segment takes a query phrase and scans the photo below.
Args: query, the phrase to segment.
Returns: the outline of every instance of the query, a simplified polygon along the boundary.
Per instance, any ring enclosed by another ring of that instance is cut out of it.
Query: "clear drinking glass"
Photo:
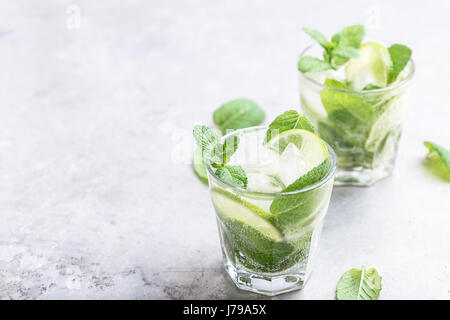
[[[318,243],[323,221],[327,211],[333,185],[334,175],[336,167],[336,157],[330,146],[326,144],[329,151],[332,163],[331,169],[323,179],[312,185],[298,191],[274,193],[253,192],[232,185],[220,179],[216,176],[210,163],[206,161],[209,185],[213,204],[215,208],[225,269],[238,288],[270,296],[295,290],[301,289],[310,274],[313,255]],[[274,200],[279,201],[292,201],[299,205],[297,212],[277,215],[271,214],[270,207]],[[235,131],[223,137],[222,142],[232,135],[242,136],[255,131],[266,132],[267,127],[255,127]]]
[[[401,75],[402,80],[384,88],[372,90],[356,91],[331,88],[322,84],[325,79],[333,77],[333,73],[329,71],[313,73],[303,73],[299,71],[300,97],[302,106],[306,114],[313,123],[319,136],[331,145],[337,155],[338,165],[335,180],[335,185],[353,185],[368,186],[391,174],[395,164],[398,145],[402,130],[402,125],[405,113],[405,105],[414,71],[414,64],[411,59]],[[301,56],[319,56],[322,49],[315,44],[305,49]]]

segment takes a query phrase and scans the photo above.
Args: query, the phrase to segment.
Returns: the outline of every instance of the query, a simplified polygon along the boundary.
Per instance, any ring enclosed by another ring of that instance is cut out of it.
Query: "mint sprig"
[[[343,28],[339,33],[335,34],[332,38],[332,43],[338,46],[358,48],[362,41],[365,35],[365,30],[363,25],[356,24],[358,25],[353,25]]]
[[[343,29],[332,37],[331,41],[328,41],[324,35],[319,31],[308,28],[303,28],[303,31],[320,44],[325,50],[323,56],[323,60],[309,56],[305,56],[300,59],[298,63],[298,69],[302,72],[318,72],[333,69],[335,70],[344,64],[350,59],[359,57],[358,48],[364,36],[365,32],[363,25],[353,25]]]
[[[313,29],[304,27],[302,30],[307,34],[313,39],[317,41],[323,48],[327,50],[332,47],[332,45],[320,31]]]
[[[237,136],[231,136],[225,139],[223,143],[220,142],[220,135],[212,129],[203,125],[196,125],[193,130],[194,139],[201,150],[203,157],[211,162],[212,167],[217,168],[216,175],[223,180],[231,184],[244,188],[247,186],[247,179],[245,171],[239,166],[232,166],[226,165],[232,155],[236,150],[238,146],[239,140]]]

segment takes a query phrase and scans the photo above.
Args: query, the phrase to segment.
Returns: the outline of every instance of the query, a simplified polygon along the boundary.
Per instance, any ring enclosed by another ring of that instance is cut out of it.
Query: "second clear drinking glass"
[[[338,168],[335,179],[337,185],[354,185],[367,186],[391,174],[394,167],[399,140],[401,135],[406,101],[412,77],[414,73],[414,65],[411,59],[405,69],[405,77],[402,81],[381,89],[358,91],[339,89],[328,87],[322,84],[326,78],[330,77],[330,72],[303,73],[299,71],[299,79],[301,104],[307,115],[313,123],[319,136],[331,145],[335,151],[338,159]],[[300,56],[318,56],[321,49],[318,45],[314,45],[307,48]]]

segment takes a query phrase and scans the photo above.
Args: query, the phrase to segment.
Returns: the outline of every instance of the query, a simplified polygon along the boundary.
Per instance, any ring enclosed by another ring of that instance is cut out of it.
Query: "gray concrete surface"
[[[303,291],[280,296],[275,299],[333,299],[336,282],[342,273],[353,267],[376,266],[383,277],[382,299],[450,299],[450,185],[433,177],[422,164],[426,151],[421,142],[427,139],[450,146],[449,61],[450,44],[447,40],[450,29],[448,1],[419,2],[413,1],[210,1],[85,1],[1,1],[0,7],[0,299],[103,299],[264,298],[237,290],[223,272],[214,213],[207,188],[198,181],[191,170],[191,127],[199,123],[212,124],[212,111],[225,101],[238,97],[252,97],[266,110],[270,120],[288,107],[299,108],[296,63],[299,51],[311,42],[301,31],[302,25],[318,28],[328,35],[347,24],[367,23],[369,37],[412,46],[417,71],[394,175],[370,188],[335,188],[323,232],[312,277]]]

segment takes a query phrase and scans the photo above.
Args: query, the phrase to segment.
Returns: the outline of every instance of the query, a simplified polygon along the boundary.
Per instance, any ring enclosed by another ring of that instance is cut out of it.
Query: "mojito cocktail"
[[[414,70],[410,49],[405,46],[397,44],[388,46],[378,42],[366,42],[361,44],[364,34],[363,26],[352,26],[344,29],[328,41],[310,29],[304,30],[316,40],[321,40],[318,45],[309,46],[302,54],[298,64],[301,103],[307,115],[313,122],[319,136],[329,143],[335,151],[338,159],[338,169],[336,175],[336,184],[369,185],[391,174],[394,167],[398,145],[402,130],[402,125],[405,112],[405,104]]]
[[[320,138],[314,134],[310,123],[305,117],[294,111],[290,111],[275,119],[287,119],[286,126],[256,127],[236,131],[223,137],[218,144],[221,151],[228,140],[234,142],[230,145],[238,146],[222,167],[206,157],[209,184],[212,200],[216,213],[225,267],[235,284],[240,288],[268,295],[273,295],[302,288],[311,270],[312,257],[318,242],[323,220],[327,210],[332,190],[336,161],[333,150]],[[232,179],[234,168],[240,168],[245,175],[235,174],[236,181]],[[228,173],[222,173],[222,168],[231,168]]]

